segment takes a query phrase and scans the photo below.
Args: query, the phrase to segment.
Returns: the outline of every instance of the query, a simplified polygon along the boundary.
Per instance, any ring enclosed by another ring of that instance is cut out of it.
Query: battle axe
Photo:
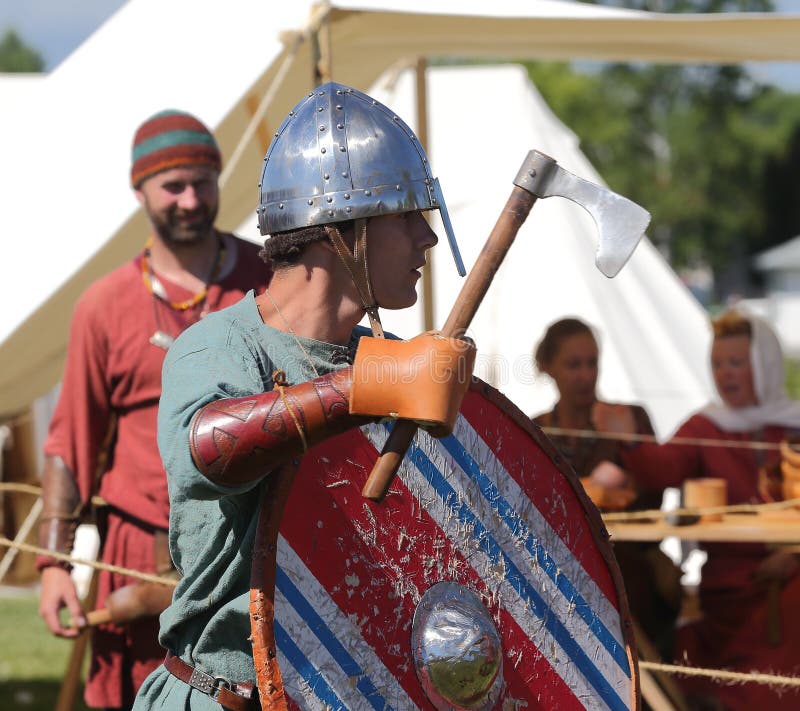
[[[604,187],[584,180],[560,167],[555,160],[534,149],[528,154],[514,181],[515,186],[506,204],[464,285],[442,330],[443,336],[460,337],[466,332],[507,252],[537,199],[558,196],[568,198],[585,208],[593,217],[599,232],[596,260],[597,268],[608,277],[614,277],[628,260],[650,222],[650,214],[640,206]],[[395,425],[380,455],[362,490],[363,497],[376,501],[383,500],[417,429],[417,424],[407,420],[399,420]]]

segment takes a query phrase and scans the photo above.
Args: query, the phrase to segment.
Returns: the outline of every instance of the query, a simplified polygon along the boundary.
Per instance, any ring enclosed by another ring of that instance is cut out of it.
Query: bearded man
[[[146,214],[150,230],[142,253],[91,285],[78,300],[72,320],[62,387],[44,448],[43,499],[39,544],[45,549],[69,554],[78,522],[89,512],[91,496],[97,494],[108,503],[99,518],[103,562],[144,572],[164,572],[171,567],[166,541],[169,511],[166,477],[156,446],[156,418],[164,357],[179,333],[211,312],[235,303],[249,291],[263,292],[271,272],[257,257],[258,248],[215,227],[219,201],[218,179],[222,157],[213,135],[200,120],[183,111],[165,110],[145,120],[136,131],[132,147],[131,184]],[[93,629],[91,663],[84,696],[89,707],[128,710],[142,681],[163,660],[163,649],[157,644],[158,617],[148,616],[128,626],[108,624]],[[39,611],[53,635],[74,638],[86,621],[68,566],[52,557],[40,556],[36,561],[43,577]],[[110,593],[136,582],[123,574],[99,572],[97,606],[103,608]],[[78,627],[68,625],[59,618],[65,607]]]

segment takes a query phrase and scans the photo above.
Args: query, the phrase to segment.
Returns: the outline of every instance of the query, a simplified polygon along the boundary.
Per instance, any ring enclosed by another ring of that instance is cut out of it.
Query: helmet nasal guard
[[[330,81],[319,87],[298,103],[281,124],[266,154],[261,176],[258,215],[260,233],[266,235],[317,225],[324,225],[373,216],[438,208],[459,273],[463,276],[465,271],[438,180],[432,176],[426,155],[414,132],[396,115],[385,106],[358,90]]]

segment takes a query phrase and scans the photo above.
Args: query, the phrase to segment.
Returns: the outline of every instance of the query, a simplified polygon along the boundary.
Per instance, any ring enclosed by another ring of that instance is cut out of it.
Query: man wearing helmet
[[[463,342],[428,333],[407,341],[383,339],[377,307],[397,309],[413,305],[426,251],[438,241],[420,212],[439,208],[455,255],[455,244],[437,181],[431,176],[425,155],[412,131],[389,110],[358,91],[333,83],[317,88],[295,107],[278,131],[265,160],[258,213],[261,232],[267,236],[262,256],[276,270],[268,291],[210,316],[180,337],[167,355],[159,414],[159,447],[168,475],[170,495],[170,548],[182,577],[170,607],[162,614],[160,641],[168,651],[165,662],[143,685],[134,708],[260,709],[254,685],[258,666],[269,708],[286,708],[270,623],[261,641],[252,640],[248,610],[254,546],[268,557],[261,580],[267,599],[272,593],[277,535],[283,504],[300,457],[314,444],[370,421],[397,417],[416,420],[438,437],[450,433],[472,371],[475,350]],[[375,337],[368,339],[357,325],[366,312]],[[272,602],[268,598],[259,610],[271,622]],[[302,517],[305,512],[291,509],[286,515]]]

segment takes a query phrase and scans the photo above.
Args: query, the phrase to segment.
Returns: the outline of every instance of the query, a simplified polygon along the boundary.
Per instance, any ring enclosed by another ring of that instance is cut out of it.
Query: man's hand
[[[39,613],[52,633],[58,637],[75,638],[86,624],[85,616],[79,600],[75,586],[69,572],[58,566],[49,566],[42,570],[42,583],[39,607]],[[66,627],[62,625],[59,614],[61,609],[66,607],[77,627]]]

